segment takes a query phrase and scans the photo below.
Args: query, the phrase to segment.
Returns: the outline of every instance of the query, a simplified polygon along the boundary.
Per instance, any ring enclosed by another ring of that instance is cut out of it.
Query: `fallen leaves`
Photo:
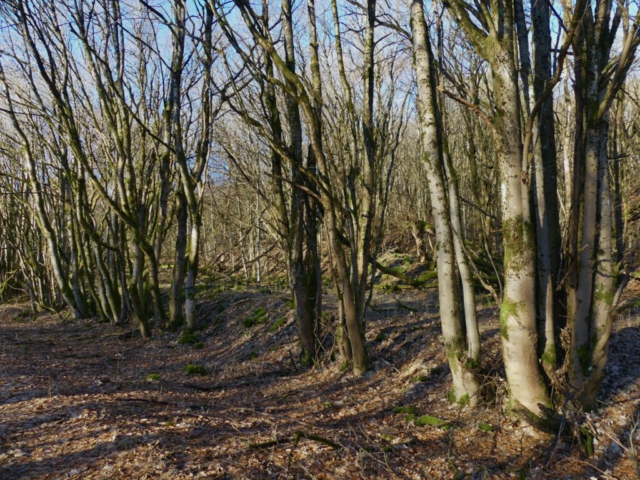
[[[591,419],[596,432],[593,459],[580,459],[580,445],[566,440],[557,445],[555,461],[546,466],[546,456],[557,439],[505,416],[498,405],[482,406],[474,410],[446,402],[450,378],[443,347],[436,340],[440,327],[433,311],[410,312],[395,310],[373,313],[367,322],[371,338],[385,331],[385,341],[372,343],[373,371],[361,379],[341,371],[338,360],[305,370],[295,363],[296,337],[291,322],[270,333],[268,321],[246,329],[241,320],[262,309],[275,319],[285,315],[283,302],[273,295],[245,295],[244,300],[230,305],[211,328],[197,332],[204,349],[176,341],[180,335],[159,335],[148,343],[89,321],[67,322],[45,315],[34,321],[16,323],[0,312],[0,419],[0,478],[76,479],[164,478],[174,480],[193,478],[452,478],[457,474],[477,478],[517,478],[524,472],[527,478],[602,477],[597,469],[620,478],[632,478],[633,469],[628,437],[639,406],[640,336],[635,319],[616,323],[601,412]],[[500,349],[495,312],[488,310],[481,316],[486,362]],[[201,365],[210,375],[187,378],[183,370],[186,365]],[[428,304],[421,298],[412,298],[412,305]]]

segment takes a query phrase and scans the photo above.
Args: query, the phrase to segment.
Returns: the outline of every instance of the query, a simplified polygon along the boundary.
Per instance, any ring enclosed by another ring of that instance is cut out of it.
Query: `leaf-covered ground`
[[[299,365],[293,318],[282,294],[249,290],[212,293],[199,309],[204,328],[188,343],[178,343],[179,334],[167,334],[143,343],[137,334],[92,321],[74,321],[55,315],[29,316],[22,305],[0,307],[0,476],[3,480],[48,478],[100,479],[187,478],[403,478],[597,478],[636,478],[636,448],[640,448],[640,427],[636,429],[640,402],[640,325],[638,317],[627,313],[615,322],[600,412],[589,416],[567,417],[568,425],[577,420],[584,426],[582,441],[567,428],[560,437],[540,432],[504,413],[505,395],[496,311],[486,306],[480,316],[488,390],[495,391],[495,401],[472,410],[446,401],[450,379],[442,345],[435,293],[406,293],[376,298],[366,327],[373,360],[373,371],[358,379],[343,370],[330,351],[323,364],[308,370]],[[186,375],[186,365],[203,365],[207,375]],[[422,425],[421,415],[433,416],[441,426]],[[594,437],[594,454],[587,452],[589,436]]]

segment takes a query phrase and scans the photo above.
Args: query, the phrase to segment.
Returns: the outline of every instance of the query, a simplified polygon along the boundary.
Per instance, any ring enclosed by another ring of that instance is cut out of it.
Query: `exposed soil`
[[[280,478],[532,478],[536,479],[585,478],[636,478],[636,448],[640,448],[640,427],[635,430],[640,412],[640,324],[637,315],[626,314],[616,321],[599,413],[578,418],[595,437],[593,456],[567,428],[561,438],[545,433],[503,413],[506,402],[495,308],[482,308],[480,316],[488,389],[496,392],[495,402],[472,409],[447,402],[450,381],[438,320],[435,293],[400,293],[400,304],[391,295],[375,299],[376,309],[369,316],[367,328],[374,370],[359,379],[342,370],[330,351],[323,364],[309,370],[298,363],[295,327],[282,294],[247,290],[213,294],[199,307],[204,328],[197,334],[204,348],[178,343],[178,334],[166,334],[144,343],[137,334],[94,321],[74,321],[55,315],[29,316],[22,305],[0,307],[0,479]],[[448,422],[443,427],[419,426],[397,411],[400,406],[414,407],[417,415],[428,414]],[[267,313],[259,324],[247,329],[242,322],[262,307]],[[182,369],[189,364],[203,365],[209,374],[189,377]]]

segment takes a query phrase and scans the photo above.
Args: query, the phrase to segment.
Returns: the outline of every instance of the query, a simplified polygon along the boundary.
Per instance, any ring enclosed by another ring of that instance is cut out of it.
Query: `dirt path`
[[[100,479],[187,478],[456,478],[573,478],[606,478],[604,471],[616,478],[633,478],[629,433],[640,404],[640,332],[637,318],[628,316],[616,323],[603,398],[604,408],[589,420],[596,431],[596,456],[585,459],[577,442],[568,438],[557,443],[555,438],[501,414],[496,404],[472,411],[446,402],[449,380],[433,299],[417,296],[404,297],[402,303],[417,308],[416,313],[400,308],[390,299],[377,305],[382,312],[373,314],[367,326],[375,368],[362,379],[341,371],[338,361],[305,371],[295,361],[296,344],[291,317],[278,295],[243,292],[222,295],[202,306],[201,314],[208,322],[198,336],[203,348],[177,344],[177,335],[165,335],[144,343],[137,337],[92,321],[70,321],[46,314],[33,319],[19,306],[0,308],[0,476],[2,480],[48,478]],[[499,363],[500,351],[494,312],[487,309],[480,315],[486,364]],[[400,406],[413,407],[417,415],[428,414],[449,422],[445,427],[417,426],[403,413],[393,412]],[[241,321],[261,307],[268,312],[266,323],[245,329]],[[189,364],[203,365],[209,374],[189,377],[182,369]],[[499,383],[497,402],[502,401],[503,386]]]

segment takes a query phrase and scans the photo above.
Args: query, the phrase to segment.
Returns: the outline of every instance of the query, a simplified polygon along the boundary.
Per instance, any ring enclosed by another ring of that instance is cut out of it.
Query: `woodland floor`
[[[580,419],[595,435],[595,453],[589,457],[580,441],[568,431],[559,439],[504,414],[504,376],[498,367],[490,374],[497,388],[496,402],[473,409],[450,404],[446,399],[450,381],[438,322],[435,290],[374,296],[375,310],[368,316],[367,333],[373,364],[372,371],[359,379],[341,370],[338,359],[306,370],[297,363],[297,345],[291,313],[286,307],[283,293],[262,293],[254,288],[207,294],[200,307],[202,350],[177,342],[178,334],[165,334],[143,343],[138,335],[94,321],[76,321],[56,315],[28,316],[24,305],[0,306],[0,479],[74,479],[292,478],[345,479],[368,478],[522,478],[547,479],[636,478],[636,457],[632,438],[640,448],[640,427],[636,429],[640,411],[640,318],[628,313],[616,320],[599,413]],[[485,365],[500,365],[500,350],[496,310],[485,307],[480,316]],[[450,422],[446,428],[416,426],[394,407],[413,406],[418,415],[428,414]],[[247,329],[242,322],[260,307],[267,311],[266,322]],[[187,364],[203,364],[209,375],[189,377],[182,371]],[[254,448],[258,444],[278,439],[280,443],[266,448]],[[287,319],[283,325],[269,329],[280,318]],[[159,380],[147,379],[148,374],[158,374]]]

